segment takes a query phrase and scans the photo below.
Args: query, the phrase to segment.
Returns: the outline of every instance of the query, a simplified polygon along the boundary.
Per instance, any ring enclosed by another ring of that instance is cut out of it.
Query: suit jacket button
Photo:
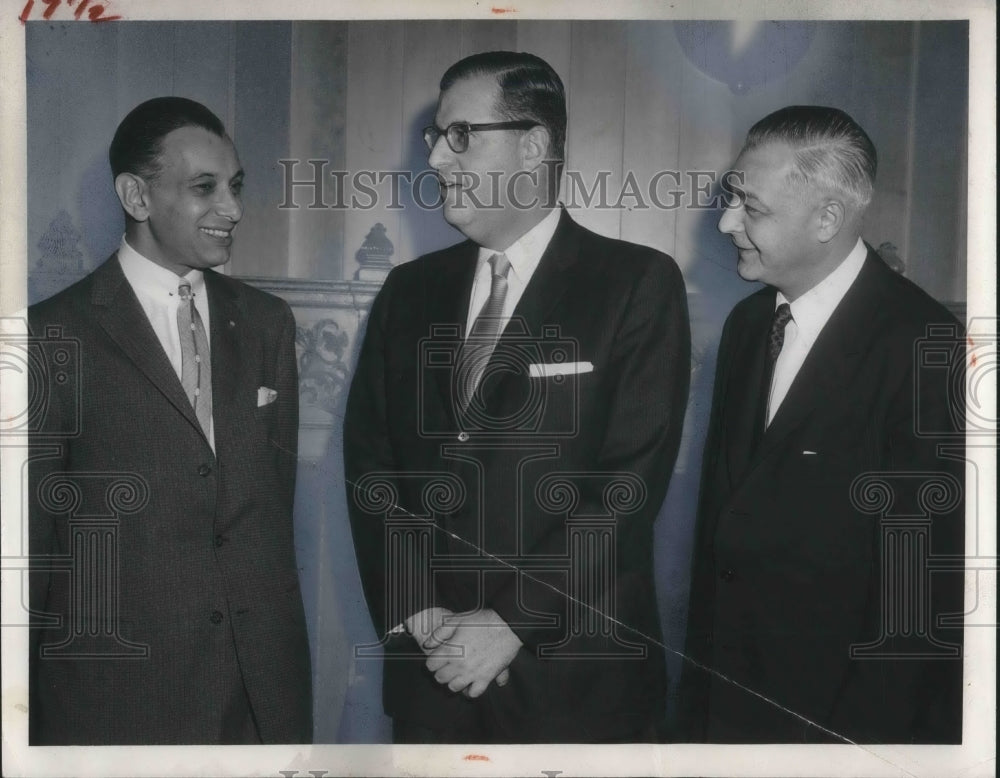
[[[461,431],[458,435],[457,438],[458,441],[463,443],[468,441],[470,437],[469,433],[465,431]]]
[[[214,543],[216,547],[220,547],[224,544],[225,540],[224,536],[220,535],[216,535],[214,539]]]
[[[223,615],[220,611],[216,610],[211,614],[210,619],[212,623],[217,625],[221,623],[223,619]]]
[[[207,464],[203,464],[198,467],[198,474],[203,477],[207,477],[212,472],[212,468]]]
[[[734,580],[735,576],[735,571],[727,568],[720,573],[720,578],[726,582],[730,582]]]

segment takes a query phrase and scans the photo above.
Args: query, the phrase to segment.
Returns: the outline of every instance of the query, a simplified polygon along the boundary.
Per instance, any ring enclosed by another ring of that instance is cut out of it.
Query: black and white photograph
[[[0,355],[2,490],[3,761],[5,775],[315,775],[981,776],[995,773],[996,503],[996,6],[991,0],[775,4],[541,3],[156,3],[137,0],[15,0],[0,19]]]

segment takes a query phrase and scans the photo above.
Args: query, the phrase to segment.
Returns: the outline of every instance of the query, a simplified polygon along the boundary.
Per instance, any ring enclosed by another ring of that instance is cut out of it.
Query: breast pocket
[[[580,431],[582,423],[589,415],[588,409],[593,407],[595,395],[600,382],[596,371],[587,373],[559,375],[533,378],[529,379],[533,396],[539,407],[539,430],[554,435],[575,435]]]
[[[256,425],[263,428],[269,428],[276,417],[277,413],[277,402],[276,401],[261,405],[253,409],[252,416]]]

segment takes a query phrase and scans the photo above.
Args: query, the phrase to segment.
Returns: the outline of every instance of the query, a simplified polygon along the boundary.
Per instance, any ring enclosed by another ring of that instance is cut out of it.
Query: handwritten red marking
[[[491,7],[491,12],[495,14],[516,13],[516,9],[512,7],[503,8],[497,7]]]
[[[973,368],[977,365],[977,358],[975,354],[971,355],[970,363]]]
[[[80,20],[86,10],[88,21],[93,22],[104,22],[122,19],[122,15],[104,15],[109,11],[105,4],[90,4],[92,0],[65,0],[66,8],[72,8],[76,5],[72,18]],[[46,7],[41,16],[43,20],[52,20],[58,10],[63,4],[63,0],[41,0]],[[35,6],[35,0],[27,0],[19,17],[19,21],[23,24],[30,19]]]
[[[88,15],[91,22],[105,22],[118,20],[122,18],[122,15],[107,16],[103,16],[105,9],[103,5],[95,5],[89,10]]]
[[[490,761],[489,757],[479,754],[469,754],[464,757],[464,761]]]
[[[975,344],[971,336],[967,336],[968,345],[971,346],[975,346]]]

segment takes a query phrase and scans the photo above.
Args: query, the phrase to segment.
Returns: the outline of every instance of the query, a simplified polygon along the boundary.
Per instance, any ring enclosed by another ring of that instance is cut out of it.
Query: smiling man
[[[794,106],[774,112],[752,127],[734,168],[743,182],[718,224],[737,248],[740,277],[767,285],[737,305],[725,324],[720,345],[712,411],[705,451],[689,613],[682,738],[715,742],[960,742],[962,728],[962,554],[964,534],[962,440],[963,330],[948,310],[887,266],[860,238],[865,210],[873,195],[877,159],[872,141],[850,116],[832,107]],[[919,353],[932,336],[945,348],[953,382],[935,380]],[[931,575],[930,556],[950,562]]]
[[[567,132],[563,82],[546,62],[528,53],[489,52],[462,59],[443,75],[435,120],[423,133],[441,184],[444,218],[468,240],[393,269],[373,306],[347,406],[344,447],[351,519],[359,567],[373,621],[386,650],[383,697],[396,742],[631,742],[657,739],[665,705],[665,666],[652,569],[653,522],[663,502],[678,449],[690,375],[690,345],[684,284],[674,260],[655,250],[591,233],[554,205]]]
[[[30,741],[33,745],[226,744],[309,742],[312,736],[309,652],[292,538],[292,506],[295,480],[298,400],[293,317],[286,303],[212,270],[229,261],[234,231],[242,216],[243,169],[219,119],[198,102],[165,96],[138,105],[118,126],[109,153],[114,185],[125,214],[126,230],[117,253],[84,279],[28,311],[31,331],[37,338],[57,337],[78,344],[80,384],[52,380],[31,388],[46,404],[32,432],[36,455],[31,462],[30,543],[39,568],[31,574],[31,604],[42,625],[32,631]],[[58,361],[48,365],[52,377],[60,372]]]

